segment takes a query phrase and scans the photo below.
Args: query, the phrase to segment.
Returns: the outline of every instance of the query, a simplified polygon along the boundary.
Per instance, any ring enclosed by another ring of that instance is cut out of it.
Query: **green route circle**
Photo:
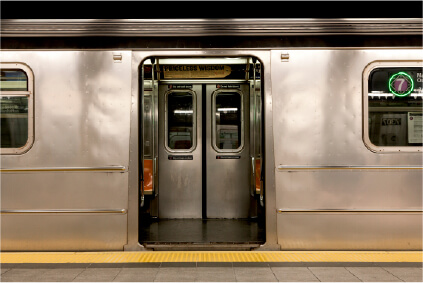
[[[388,85],[389,87],[390,92],[399,97],[405,97],[409,95],[414,89],[414,82],[411,76],[404,72],[399,72],[395,74],[394,74],[390,77]]]

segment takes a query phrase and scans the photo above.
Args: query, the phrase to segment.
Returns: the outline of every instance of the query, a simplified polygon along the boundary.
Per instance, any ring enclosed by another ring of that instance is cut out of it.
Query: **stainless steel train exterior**
[[[192,183],[201,183],[201,164],[185,168],[189,161],[171,161],[167,134],[169,84],[195,85],[184,89],[184,94],[196,93],[196,146],[174,153],[175,156],[200,156],[204,146],[212,150],[212,144],[200,141],[211,133],[203,131],[203,119],[213,118],[216,108],[207,108],[201,118],[203,100],[212,101],[217,84],[236,84],[231,87],[233,95],[242,95],[244,146],[234,151],[241,160],[248,160],[244,165],[229,159],[214,166],[206,181],[224,181],[224,176],[234,176],[238,170],[242,174],[240,181],[209,185],[216,190],[208,191],[207,208],[219,203],[208,214],[225,218],[246,218],[260,207],[260,196],[250,205],[249,195],[255,183],[254,159],[250,168],[251,151],[261,156],[262,186],[254,194],[260,195],[264,209],[265,237],[260,249],[281,250],[422,250],[422,44],[406,43],[344,46],[328,46],[315,42],[306,46],[291,46],[285,43],[248,47],[245,43],[228,47],[201,48],[168,45],[159,40],[167,37],[185,36],[185,43],[214,36],[248,36],[259,43],[265,36],[422,36],[423,27],[421,19],[318,20],[146,20],[84,21],[2,20],[2,38],[4,39],[0,57],[3,84],[0,100],[2,102],[2,124],[13,115],[7,111],[6,98],[27,97],[27,141],[23,145],[1,149],[1,251],[92,251],[92,250],[140,250],[145,248],[139,240],[140,202],[150,201],[152,213],[166,215],[166,218],[201,218],[201,194],[186,190]],[[259,64],[260,73],[235,82],[217,78],[197,79],[187,75],[181,81],[143,76],[147,66],[224,64],[225,60],[237,60],[245,65]],[[150,36],[153,48],[142,44],[119,48],[51,45],[22,48],[19,42],[28,38],[78,38],[81,43],[85,39]],[[376,70],[412,70],[414,87],[405,105],[389,106],[394,94],[372,89]],[[153,133],[150,141],[156,155],[153,164],[153,181],[160,204],[147,194],[144,200],[147,133]],[[382,114],[382,123],[391,125],[377,130],[386,133],[394,143],[377,144],[369,133],[374,110]],[[26,74],[26,89],[7,89],[3,71],[17,70]],[[238,205],[224,192],[239,185],[247,191],[243,203]],[[147,126],[147,103],[159,103],[152,113],[155,123]],[[396,139],[403,139],[392,124],[399,123],[406,128],[405,144],[395,143]],[[256,96],[261,110],[255,113],[252,106]],[[225,157],[231,155],[223,149],[216,155]],[[260,147],[256,152],[252,140],[258,141]],[[207,161],[219,159],[207,153]],[[381,99],[388,104],[377,104],[374,99]]]

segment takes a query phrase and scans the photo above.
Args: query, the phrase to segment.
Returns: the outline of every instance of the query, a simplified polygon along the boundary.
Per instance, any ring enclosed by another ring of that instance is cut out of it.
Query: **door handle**
[[[253,198],[254,197],[255,183],[255,158],[253,156],[249,157],[251,158],[251,174],[250,193]]]
[[[155,196],[159,195],[158,194],[158,186],[157,169],[158,166],[157,165],[158,162],[157,157],[154,157],[153,162],[154,163],[153,166],[153,189],[155,193]]]
[[[260,204],[263,208],[264,206],[264,185],[263,187],[264,179],[264,174],[263,169],[264,165],[263,164],[263,160],[261,160],[260,167]]]

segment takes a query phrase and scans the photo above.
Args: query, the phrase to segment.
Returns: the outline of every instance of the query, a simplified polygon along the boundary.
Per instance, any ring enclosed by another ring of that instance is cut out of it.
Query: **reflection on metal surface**
[[[106,166],[104,167],[50,167],[28,168],[2,168],[1,167],[0,172],[27,172],[52,171],[120,171],[122,172],[126,170],[126,166]]]
[[[367,104],[369,99],[366,90],[368,74],[372,69],[380,66],[382,60],[390,61],[391,66],[400,60],[409,62],[423,59],[421,49],[411,49],[343,50],[289,50],[290,58],[289,64],[281,62],[281,56],[286,50],[272,50],[271,75],[278,74],[272,81],[272,95],[273,118],[274,163],[266,167],[274,171],[276,193],[275,197],[276,207],[265,216],[275,213],[277,220],[277,234],[278,242],[284,250],[422,250],[422,155],[418,152],[395,152],[376,154],[366,147],[363,134],[368,132]]]
[[[278,228],[278,242],[284,250],[301,250],[305,251],[318,250],[336,250],[343,251],[347,250],[372,251],[395,251],[399,250],[416,251],[422,251],[422,213],[277,213]]]
[[[404,19],[381,18],[376,19],[272,19],[255,19],[126,19],[104,20],[82,19],[18,19],[1,21],[1,36],[112,36],[194,36],[233,35],[237,36],[268,35],[299,35],[348,34],[421,34],[423,25],[421,19],[416,18]]]
[[[122,213],[119,209],[128,209],[128,181],[130,133],[131,93],[131,51],[86,51],[80,50],[6,51],[2,50],[2,62],[23,62],[34,71],[34,87],[29,87],[35,115],[32,126],[34,141],[33,146],[22,155],[1,155],[1,210],[40,210],[44,213],[1,213],[1,251],[20,250],[32,251],[51,250],[121,250],[128,240],[128,213]],[[122,63],[116,64],[112,59],[115,52],[122,54]],[[66,209],[67,213],[51,213],[59,209]],[[99,210],[108,211],[118,209],[109,213],[94,212]]]
[[[0,211],[0,214],[62,214],[89,213],[93,213],[122,214],[126,214],[128,210],[124,209],[6,209]]]

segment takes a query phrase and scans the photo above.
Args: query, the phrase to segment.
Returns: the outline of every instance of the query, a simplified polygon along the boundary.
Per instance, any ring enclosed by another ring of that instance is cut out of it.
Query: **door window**
[[[196,114],[195,107],[195,97],[194,92],[185,90],[183,91],[171,91],[167,93],[166,98],[167,99],[166,108],[167,116],[166,114],[167,122],[166,120],[167,131],[166,146],[169,151],[175,152],[185,152],[194,150],[195,146],[195,118]]]
[[[213,99],[214,103],[213,108],[213,124],[214,141],[213,145],[217,152],[236,152],[242,149],[243,143],[243,128],[242,97],[240,92],[236,91],[218,91],[214,93]]]

